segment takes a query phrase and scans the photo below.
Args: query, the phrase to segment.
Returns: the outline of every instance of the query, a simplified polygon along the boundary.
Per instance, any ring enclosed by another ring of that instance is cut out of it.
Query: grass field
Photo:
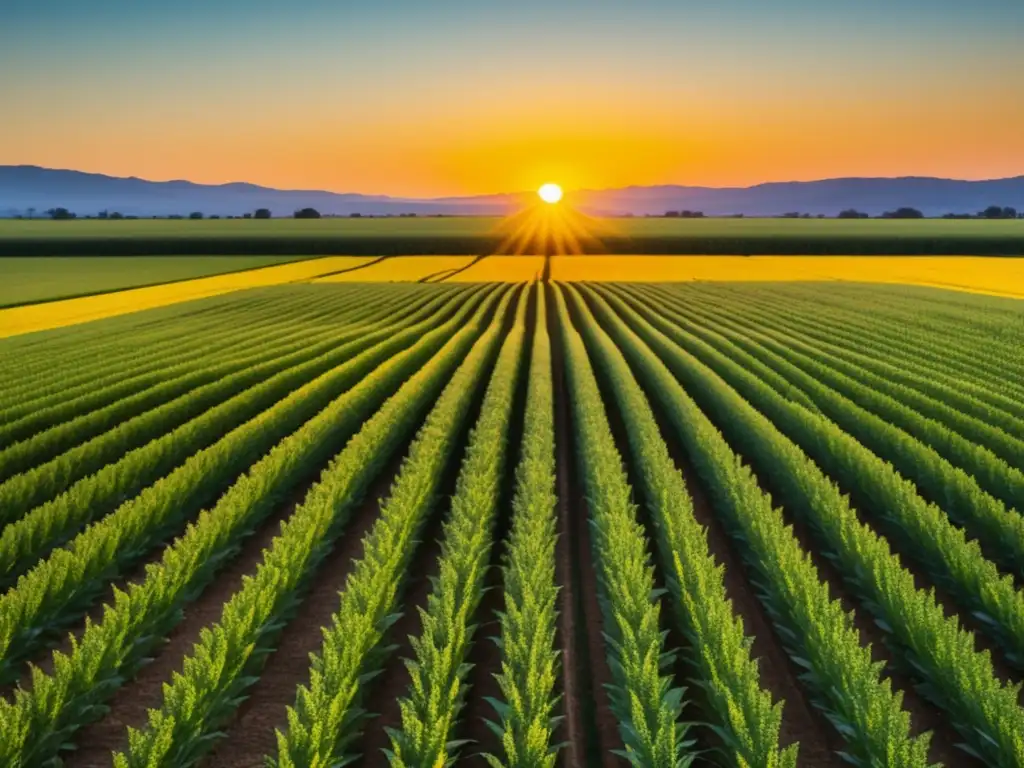
[[[242,274],[287,270],[301,282],[253,287],[0,342],[0,764],[167,768],[337,765],[466,766],[500,766],[621,765],[674,768],[695,754],[695,765],[801,767],[867,766],[1013,768],[1024,765],[1024,712],[1018,698],[1024,662],[1024,306],[1016,300],[924,287],[813,282],[308,282],[308,262]]]
[[[481,254],[493,252],[501,239],[494,234],[500,219],[483,217],[417,218],[306,219],[302,220],[191,220],[83,221],[0,220],[0,256],[69,255],[282,254],[380,255],[385,254]],[[1024,255],[1024,220],[876,220],[702,219],[633,218],[602,221],[612,231],[604,240],[608,253],[697,254],[845,254]]]
[[[126,259],[122,257],[13,257],[0,260],[0,307],[48,301],[191,279],[269,266],[289,261],[295,258],[262,256],[244,257],[207,257],[143,257]]]

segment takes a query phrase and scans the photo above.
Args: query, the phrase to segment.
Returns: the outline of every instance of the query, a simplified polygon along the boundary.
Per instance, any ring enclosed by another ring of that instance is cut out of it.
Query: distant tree
[[[1016,209],[1012,207],[1003,207],[1003,218],[1010,219],[1015,219],[1018,217],[1018,213]]]
[[[189,214],[188,218],[191,220],[200,220],[204,218],[203,213],[197,211]]]
[[[138,220],[139,217],[136,215],[126,215],[124,218],[127,220]]]
[[[680,218],[704,218],[704,213],[701,211],[696,211],[684,210],[680,212]]]
[[[96,218],[103,220],[107,219],[109,216],[108,211],[104,210],[98,212]],[[91,217],[86,216],[90,219]]]
[[[28,208],[27,209],[27,218],[31,220],[32,219],[34,218],[34,215],[36,211],[36,207],[30,207]]]
[[[218,219],[222,218],[218,215],[214,214],[215,215],[211,215],[207,218],[212,219]]]
[[[261,208],[256,210],[252,217],[256,219],[271,219],[271,211],[266,208]]]
[[[869,218],[869,214],[853,209],[845,209],[838,214],[838,218],[843,219],[864,219]]]
[[[62,207],[55,208],[47,209],[46,213],[52,220],[68,220],[76,218],[75,214],[67,209]]]
[[[168,221],[169,220],[181,220],[185,217],[179,214],[172,214],[167,216]]]
[[[349,214],[350,219],[351,218],[361,218],[362,214],[358,212],[353,212]]]
[[[680,211],[669,210],[664,213],[664,218],[676,218],[680,217]]]
[[[801,218],[801,214],[798,212],[787,212],[782,215],[782,218]]]
[[[251,219],[253,218],[253,214],[249,213],[245,213],[242,217],[244,219]]]
[[[299,219],[317,219],[321,218],[321,214],[316,209],[309,207],[294,211],[294,218]]]
[[[900,207],[893,211],[887,211],[882,214],[882,218],[891,219],[921,219],[925,217],[920,210],[910,207]]]
[[[123,214],[115,211],[109,214],[108,218],[115,220],[121,220],[125,218]]]
[[[975,218],[974,214],[964,213],[947,213],[942,215],[942,219],[952,220],[971,219]]]

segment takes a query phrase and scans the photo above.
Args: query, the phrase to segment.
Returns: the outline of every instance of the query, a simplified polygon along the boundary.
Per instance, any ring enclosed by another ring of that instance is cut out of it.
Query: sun
[[[539,197],[545,202],[549,204],[554,204],[559,202],[563,196],[563,192],[560,186],[554,183],[545,183],[539,188],[538,193]]]

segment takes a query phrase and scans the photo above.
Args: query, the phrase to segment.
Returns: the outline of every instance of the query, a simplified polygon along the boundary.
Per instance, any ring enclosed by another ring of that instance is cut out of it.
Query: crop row
[[[159,564],[148,566],[145,579],[123,591],[115,589],[113,605],[107,607],[102,622],[89,624],[69,653],[55,652],[52,675],[33,669],[31,689],[18,688],[13,702],[0,701],[0,755],[8,765],[31,764],[49,759],[68,745],[76,728],[99,716],[101,704],[136,668],[181,617],[181,605],[194,597],[238,547],[239,541],[262,521],[289,490],[336,452],[335,445],[348,439],[407,378],[435,354],[468,319],[481,316],[495,299],[492,290],[481,308],[479,301],[468,301],[451,320],[423,335],[407,350],[393,340],[381,342],[367,352],[364,366],[354,365],[360,357],[328,375],[327,380],[352,377],[343,394],[332,392],[324,409],[313,393],[326,388],[321,381],[301,388],[254,421],[261,434],[276,433],[270,427],[313,409],[315,416],[278,443],[233,484],[210,509],[206,510],[164,554]],[[132,526],[152,530],[152,521],[113,514],[84,534],[92,537],[90,553],[106,545],[108,551],[121,552],[116,542],[103,542]],[[71,572],[71,584],[81,585],[80,548],[59,551],[27,577],[3,599],[23,595],[27,580],[44,572],[51,563]],[[182,482],[210,471],[210,463],[189,461],[183,468]],[[146,490],[166,493],[165,505],[172,506],[175,488],[157,484]],[[244,431],[231,434],[252,440],[253,435]],[[243,453],[238,445],[230,445],[231,453]],[[129,505],[122,509],[138,512],[146,511]]]
[[[730,439],[741,446],[758,470],[775,482],[788,509],[804,520],[817,535],[818,544],[835,559],[849,587],[878,619],[910,670],[926,683],[928,696],[952,715],[951,720],[971,748],[992,766],[1014,766],[1024,759],[1024,745],[1018,737],[1024,730],[1024,712],[1017,706],[1015,689],[1002,684],[995,676],[990,657],[974,650],[974,636],[960,627],[956,617],[947,618],[932,594],[916,588],[913,574],[905,569],[886,541],[864,524],[836,485],[796,445],[725,382],[676,348],[664,359]],[[900,504],[914,501],[914,489],[896,475],[871,475],[885,466],[830,423],[802,409],[784,414],[780,407],[773,415],[787,417],[786,430],[803,429],[805,444],[817,446],[814,455],[845,474],[845,486],[882,489]],[[914,520],[904,507],[888,504],[877,511],[897,515],[899,523],[935,538],[926,542],[948,558],[938,566],[961,580],[980,579],[984,560],[954,560],[953,547],[962,547],[964,556],[975,550],[964,544],[962,533],[952,528],[941,514],[928,513],[923,520]],[[686,342],[690,335],[634,299],[631,307],[675,342]],[[748,395],[759,386],[766,397],[771,390],[724,357],[721,363],[735,372],[730,381],[749,381]],[[1000,607],[1007,622],[1014,621],[1003,598],[994,597],[988,605]],[[1013,594],[1012,584],[998,579],[996,586]],[[977,597],[988,601],[989,593],[979,585]]]

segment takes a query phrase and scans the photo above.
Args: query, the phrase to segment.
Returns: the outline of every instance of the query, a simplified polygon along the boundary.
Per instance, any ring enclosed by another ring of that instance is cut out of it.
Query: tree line
[[[136,220],[143,217],[135,215],[125,215],[119,212],[101,211],[94,216],[90,215],[82,216],[64,207],[55,207],[43,212],[44,216],[54,220],[94,219],[107,220]],[[272,219],[272,210],[265,208],[259,208],[253,212],[240,215],[206,215],[200,211],[194,211],[187,215],[177,214],[172,214],[164,216],[153,216],[144,218],[177,220],[228,219]],[[307,207],[294,211],[291,217],[297,219],[318,219],[324,217],[316,208]],[[35,219],[36,208],[28,208],[25,215],[14,215],[15,219]],[[417,213],[398,213],[397,218],[417,218]],[[348,218],[360,218],[364,215],[358,212],[348,214]],[[391,217],[390,213],[385,217]]]

